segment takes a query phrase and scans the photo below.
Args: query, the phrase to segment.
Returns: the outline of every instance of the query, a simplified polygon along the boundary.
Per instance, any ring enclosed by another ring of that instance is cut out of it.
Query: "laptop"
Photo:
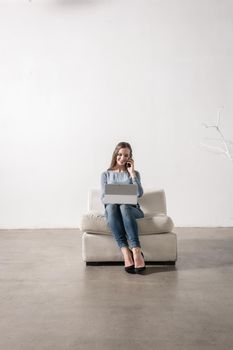
[[[133,184],[105,184],[105,192],[103,200],[104,204],[137,204],[137,185]]]

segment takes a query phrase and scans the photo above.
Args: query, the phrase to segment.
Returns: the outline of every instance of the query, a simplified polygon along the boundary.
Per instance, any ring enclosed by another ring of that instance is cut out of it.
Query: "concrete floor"
[[[177,229],[178,243],[178,261],[175,267],[148,266],[146,276],[126,274],[121,266],[85,266],[81,259],[81,243],[79,230],[0,230],[0,350],[108,350],[122,349],[151,350],[196,350],[209,349],[229,350],[233,348],[233,228],[223,229]]]

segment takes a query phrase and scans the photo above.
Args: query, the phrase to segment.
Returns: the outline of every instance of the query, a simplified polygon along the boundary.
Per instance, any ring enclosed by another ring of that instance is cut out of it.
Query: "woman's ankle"
[[[141,268],[145,266],[145,261],[140,247],[138,247],[133,250],[134,258],[135,268]]]
[[[121,247],[121,250],[123,254],[127,254],[129,251],[129,247]]]
[[[134,253],[141,253],[141,248],[139,247],[133,247],[132,250]]]
[[[132,263],[134,263],[132,254],[129,248],[130,247],[122,247],[121,250],[124,258],[125,266],[130,266],[134,264]]]

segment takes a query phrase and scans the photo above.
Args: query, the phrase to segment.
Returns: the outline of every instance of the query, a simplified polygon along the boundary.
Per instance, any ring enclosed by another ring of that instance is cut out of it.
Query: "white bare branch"
[[[221,114],[221,110],[224,108],[222,107],[221,107],[218,112],[218,116],[217,123],[215,124],[211,124],[201,123],[207,128],[215,128],[217,132],[218,132],[220,136],[220,140],[222,143],[224,147],[224,148],[217,147],[209,145],[202,143],[202,145],[208,148],[216,151],[217,149],[220,153],[225,154],[233,163],[233,157],[231,154],[228,144],[231,143],[232,145],[232,142],[228,142],[225,138],[222,131],[221,130],[220,126]]]
[[[202,142],[201,141],[201,145],[214,151],[218,151],[218,153],[226,154],[226,153],[222,148],[214,146],[209,145]]]

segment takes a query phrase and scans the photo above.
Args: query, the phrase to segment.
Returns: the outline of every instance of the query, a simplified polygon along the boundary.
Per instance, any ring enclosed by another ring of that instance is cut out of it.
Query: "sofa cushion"
[[[144,218],[137,219],[138,228],[141,235],[156,234],[172,232],[174,226],[173,222],[171,218],[165,214],[158,214],[150,215],[146,214]],[[90,213],[83,215],[81,219],[80,228],[82,232],[86,232],[98,234],[112,234],[107,224],[106,219],[104,215],[96,212],[90,212]]]

